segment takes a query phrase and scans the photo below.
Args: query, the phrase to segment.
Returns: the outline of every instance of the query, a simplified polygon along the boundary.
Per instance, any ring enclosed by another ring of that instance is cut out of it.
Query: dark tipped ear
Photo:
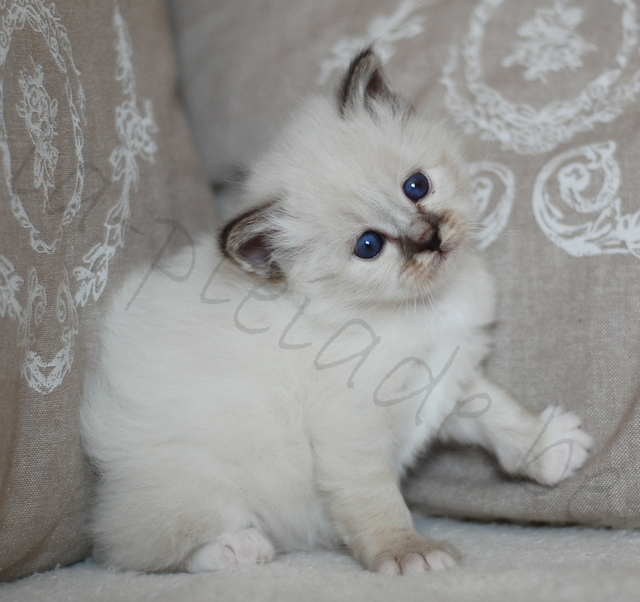
[[[371,111],[374,101],[390,102],[395,108],[398,104],[398,98],[390,89],[379,60],[372,48],[368,48],[355,57],[352,61],[342,83],[338,100],[340,113],[342,117],[352,110],[363,106]]]
[[[283,273],[273,257],[275,248],[273,242],[274,229],[269,216],[275,211],[273,202],[246,212],[237,217],[227,224],[222,230],[219,237],[219,245],[223,254],[245,270],[269,280],[275,281],[283,279]]]

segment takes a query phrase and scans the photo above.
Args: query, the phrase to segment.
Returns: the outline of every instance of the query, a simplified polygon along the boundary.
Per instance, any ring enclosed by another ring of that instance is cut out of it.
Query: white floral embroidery
[[[34,162],[33,166],[34,184],[35,189],[43,188],[45,202],[45,209],[49,209],[49,189],[53,189],[55,185],[54,175],[59,155],[59,151],[52,142],[57,135],[55,119],[58,111],[58,99],[51,99],[44,85],[44,73],[41,65],[35,65],[32,58],[33,73],[22,70],[18,81],[23,93],[23,98],[19,106],[17,106],[18,113],[25,121],[28,133],[34,146]]]
[[[84,256],[83,261],[88,267],[80,266],[74,269],[74,274],[79,284],[75,297],[76,303],[83,307],[91,295],[96,301],[104,290],[108,277],[109,263],[119,247],[124,246],[124,235],[130,219],[130,191],[136,189],[139,181],[138,157],[153,163],[157,146],[150,135],[159,131],[153,119],[152,103],[148,100],[144,103],[144,114],[139,111],[132,60],[132,47],[126,25],[117,7],[114,14],[114,25],[117,33],[116,48],[118,59],[118,71],[115,79],[121,82],[126,100],[116,108],[116,129],[121,143],[112,153],[109,160],[113,168],[112,182],[122,181],[122,192],[119,199],[109,212],[105,225],[106,230],[103,242],[97,244]]]
[[[46,241],[40,228],[35,225],[30,212],[15,188],[11,154],[4,116],[3,86],[0,86],[0,160],[14,215],[21,225],[29,232],[31,247],[39,253],[53,254],[61,242],[64,229],[70,224],[80,208],[84,183],[83,137],[81,126],[84,121],[84,94],[80,81],[80,73],[74,63],[67,33],[55,11],[55,5],[45,6],[43,0],[15,0],[3,2],[3,14],[0,20],[0,70],[4,70],[13,36],[26,28],[43,37],[57,70],[54,76],[63,81],[67,105],[73,125],[72,140],[77,161],[75,172],[75,183],[52,239]],[[39,66],[30,74],[22,70],[19,82],[24,96],[22,105],[17,108],[25,120],[27,132],[34,146],[33,159],[33,170],[36,189],[41,189],[43,206],[48,209],[49,191],[54,185],[54,173],[59,151],[52,145],[55,134],[55,119],[60,108],[58,100],[51,100],[44,87],[44,74]],[[45,216],[50,220],[51,214]]]
[[[604,143],[590,144],[564,152],[552,159],[539,174],[533,191],[533,209],[538,224],[550,240],[569,254],[576,257],[616,253],[631,253],[640,259],[640,210],[632,214],[623,215],[618,191],[621,183],[620,169],[614,155],[616,148],[615,142],[609,141]]]
[[[484,249],[494,242],[507,223],[511,212],[515,196],[515,177],[512,171],[505,166],[494,162],[475,162],[470,165],[471,187],[472,198],[477,208],[479,218],[478,227],[475,237],[478,248]]]
[[[32,267],[29,280],[28,302],[23,312],[19,328],[18,345],[24,348],[25,357],[22,367],[22,372],[24,377],[33,389],[44,394],[49,393],[59,386],[73,364],[75,336],[78,332],[78,319],[75,305],[69,289],[69,281],[66,269],[63,270],[63,281],[59,284],[56,299],[56,312],[58,321],[63,327],[61,336],[62,346],[51,360],[47,361],[33,348],[36,341],[32,331],[32,326],[36,326],[42,322],[47,305],[46,291],[43,285],[39,283],[36,270]]]
[[[37,371],[37,368],[30,365],[33,360],[37,357],[36,353],[31,351],[31,347],[35,344],[36,338],[32,331],[32,325],[38,326],[42,321],[44,317],[47,304],[46,291],[43,285],[39,283],[36,268],[31,268],[29,276],[28,289],[28,297],[27,302],[24,308],[21,312],[18,333],[18,346],[24,348],[27,358],[23,365],[23,373],[26,374]],[[32,387],[39,391],[38,384],[27,377]]]
[[[364,37],[344,38],[337,42],[331,49],[333,56],[321,62],[321,72],[317,80],[318,85],[322,85],[327,82],[334,71],[342,71],[347,68],[351,60],[357,53],[374,44],[377,53],[383,65],[391,59],[396,50],[395,46],[397,42],[417,37],[425,30],[424,22],[426,17],[416,14],[417,12],[443,0],[403,0],[395,12],[388,16],[375,18],[370,24]]]
[[[496,90],[487,85],[482,79],[483,71],[480,57],[487,25],[492,16],[506,0],[481,0],[471,14],[468,34],[463,39],[459,50],[452,48],[450,59],[444,67],[441,82],[446,86],[445,105],[467,134],[479,132],[483,139],[499,141],[503,149],[522,154],[535,154],[547,152],[568,141],[577,133],[592,130],[596,124],[611,122],[635,101],[640,91],[640,68],[637,51],[640,29],[637,18],[637,8],[634,0],[607,0],[621,8],[621,29],[622,39],[609,68],[605,69],[573,98],[566,100],[555,99],[539,109],[527,103],[512,102]],[[603,11],[603,19],[611,14]],[[460,68],[460,56],[465,66]]]
[[[115,127],[120,142],[109,158],[113,170],[112,183],[121,185],[121,194],[107,216],[104,239],[83,256],[85,265],[72,270],[80,286],[73,295],[67,270],[63,266],[55,297],[55,306],[49,308],[46,285],[39,280],[37,267],[30,267],[27,286],[10,259],[0,253],[0,317],[16,320],[18,326],[17,343],[23,354],[21,373],[32,389],[46,395],[61,385],[73,363],[75,338],[79,331],[78,308],[84,306],[89,298],[98,299],[107,284],[109,262],[124,241],[124,231],[128,224],[130,196],[139,184],[138,157],[153,163],[156,146],[150,135],[158,130],[154,122],[151,101],[146,101],[142,113],[138,108],[132,60],[132,48],[125,23],[116,7],[114,15],[117,64],[116,80],[121,83],[125,99],[115,112]],[[40,190],[46,211],[51,189],[55,189],[55,168],[63,148],[54,146],[57,119],[61,120],[59,103],[66,103],[67,127],[64,137],[71,141],[70,154],[76,162],[71,189],[61,218],[55,218],[55,212],[45,212],[46,219],[59,219],[54,239],[46,240],[14,187],[10,142],[5,122],[4,89],[6,79],[0,78],[0,176],[8,193],[14,216],[29,233],[32,249],[38,253],[55,254],[66,231],[80,208],[84,186],[85,166],[83,156],[84,93],[80,81],[80,73],[75,66],[67,33],[55,11],[54,3],[46,7],[41,0],[0,0],[0,72],[4,71],[13,36],[27,27],[44,37],[57,69],[51,76],[63,84],[65,95],[59,101],[50,97],[44,87],[50,75],[31,59],[31,68],[21,70],[18,81],[23,97],[17,109],[25,124],[28,139],[32,141],[33,173],[35,190]],[[37,346],[46,340],[46,348],[59,336],[60,344],[53,356],[45,359]],[[39,329],[44,336],[35,336]]]
[[[525,67],[524,77],[528,80],[539,80],[547,84],[546,73],[558,72],[568,68],[574,71],[583,65],[581,57],[584,53],[597,50],[597,46],[587,42],[575,31],[584,18],[584,10],[578,7],[568,7],[565,0],[555,0],[552,7],[544,7],[536,9],[534,17],[520,26],[517,33],[522,39],[513,43],[513,53],[503,59],[502,66],[509,67],[519,65]]]
[[[15,269],[14,265],[5,257],[0,254],[0,317],[8,316],[13,319],[20,319],[22,313],[22,309],[17,299],[17,296],[24,282],[22,278],[14,273]]]

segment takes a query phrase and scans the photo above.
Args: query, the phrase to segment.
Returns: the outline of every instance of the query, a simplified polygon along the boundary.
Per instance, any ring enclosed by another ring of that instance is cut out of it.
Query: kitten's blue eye
[[[373,231],[368,231],[361,235],[359,239],[357,240],[354,251],[355,255],[363,259],[371,259],[377,256],[382,250],[384,243],[384,239],[382,235]]]
[[[421,172],[416,172],[410,176],[403,184],[403,191],[406,197],[414,203],[419,201],[427,195],[431,190],[431,184],[427,176]]]

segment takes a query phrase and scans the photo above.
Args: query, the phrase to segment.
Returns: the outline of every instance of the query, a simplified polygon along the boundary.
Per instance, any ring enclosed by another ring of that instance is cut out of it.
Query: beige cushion
[[[472,168],[475,194],[486,210],[481,239],[497,277],[500,302],[495,351],[488,365],[488,372],[536,412],[553,403],[578,412],[597,441],[592,459],[577,477],[551,489],[501,476],[492,460],[477,450],[439,450],[407,487],[408,498],[430,512],[468,517],[626,525],[640,525],[640,418],[636,397],[640,380],[640,283],[640,170],[636,169],[640,139],[640,17],[632,0],[594,0],[534,3],[527,0],[359,0],[347,3],[336,0],[219,0],[172,0],[186,99],[197,142],[211,179],[221,176],[232,166],[248,164],[265,146],[301,97],[318,88],[330,94],[337,86],[339,74],[356,51],[375,41],[391,81],[427,115],[448,121],[461,137]]]
[[[0,114],[0,490],[0,579],[10,579],[81,559],[89,549],[84,529],[90,481],[81,451],[77,418],[82,372],[94,355],[96,334],[107,299],[133,264],[142,260],[150,265],[174,227],[168,220],[180,220],[190,234],[209,223],[212,204],[175,97],[175,72],[167,14],[163,2],[64,0],[54,2],[8,0],[0,4],[0,68],[2,104]],[[174,242],[185,242],[177,231]]]

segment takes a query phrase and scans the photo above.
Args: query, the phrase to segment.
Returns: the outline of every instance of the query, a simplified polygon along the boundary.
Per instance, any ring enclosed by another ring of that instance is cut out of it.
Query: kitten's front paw
[[[456,566],[456,558],[457,554],[454,549],[442,542],[427,540],[418,536],[403,544],[386,550],[377,555],[374,571],[389,575],[404,575],[421,573],[432,570],[443,570]]]
[[[542,435],[533,448],[529,450],[523,461],[525,474],[540,483],[546,485],[553,485],[564,479],[574,475],[587,459],[589,450],[593,447],[593,438],[580,428],[581,420],[579,416],[571,412],[564,412],[559,406],[549,406],[539,416]]]

